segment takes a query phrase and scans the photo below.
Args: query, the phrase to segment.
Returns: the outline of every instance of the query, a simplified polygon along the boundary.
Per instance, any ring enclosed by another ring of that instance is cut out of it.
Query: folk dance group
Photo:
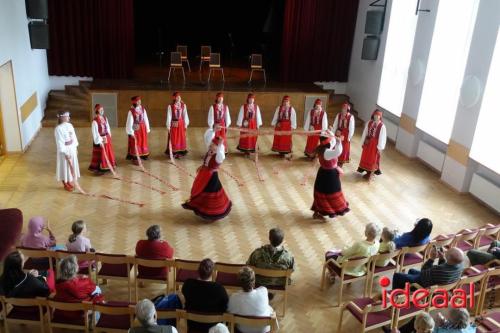
[[[308,136],[304,154],[311,159],[318,158],[320,165],[314,185],[313,218],[320,219],[342,215],[349,211],[349,205],[342,192],[340,178],[343,173],[341,166],[350,162],[350,143],[354,133],[355,123],[354,117],[350,112],[350,104],[344,103],[341,111],[335,118],[332,127],[328,127],[327,113],[322,107],[321,99],[316,99],[313,108],[307,113],[303,132]],[[190,197],[182,206],[207,220],[215,221],[223,218],[230,213],[232,205],[218,177],[218,169],[225,159],[227,151],[227,136],[231,121],[229,109],[222,93],[218,93],[208,112],[208,128],[204,138],[207,148],[207,152],[193,182]],[[57,147],[57,180],[62,182],[66,191],[73,191],[75,182],[80,176],[77,152],[78,142],[75,131],[70,122],[69,112],[59,112],[59,125],[54,129]],[[376,109],[365,126],[361,139],[363,151],[357,172],[365,173],[364,178],[370,179],[373,173],[380,175],[380,153],[386,146],[386,130],[382,120],[382,112]],[[129,110],[125,129],[128,136],[128,148],[126,158],[139,165],[139,159],[147,160],[150,153],[148,145],[148,134],[151,130],[146,110],[142,105],[140,96],[134,96]],[[98,104],[95,107],[95,116],[92,122],[93,151],[89,170],[101,174],[117,167],[112,144],[110,127],[102,106]],[[186,130],[189,125],[189,118],[186,104],[182,101],[180,93],[174,92],[172,102],[167,108],[166,123],[168,134],[166,154],[179,159],[187,154]],[[291,105],[289,96],[284,96],[281,105],[276,108],[271,124],[274,128],[274,137],[272,151],[291,159],[293,130],[297,128],[296,111]],[[261,110],[255,102],[255,94],[248,94],[246,102],[240,108],[236,124],[240,133],[240,137],[237,149],[247,155],[257,151],[258,130],[262,125]]]

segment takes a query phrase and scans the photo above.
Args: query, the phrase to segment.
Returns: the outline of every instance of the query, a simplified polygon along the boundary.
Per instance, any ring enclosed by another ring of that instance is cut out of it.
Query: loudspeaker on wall
[[[379,10],[369,10],[366,15],[365,30],[365,34],[375,35],[379,35],[382,31],[383,25],[384,12]]]
[[[376,36],[366,36],[364,39],[363,43],[362,54],[362,59],[365,60],[376,60],[377,58],[380,41],[380,39]]]
[[[48,18],[48,0],[25,0],[26,6],[27,17],[31,19],[40,19],[47,20]]]
[[[33,21],[28,24],[30,38],[31,48],[34,49],[49,49],[49,28],[47,23],[37,21]]]

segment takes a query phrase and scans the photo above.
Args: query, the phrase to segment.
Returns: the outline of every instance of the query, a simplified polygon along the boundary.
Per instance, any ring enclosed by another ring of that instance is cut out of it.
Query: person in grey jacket
[[[136,304],[135,311],[137,320],[140,322],[141,326],[139,327],[133,327],[129,329],[129,333],[178,333],[175,327],[167,325],[157,325],[157,314],[154,305],[151,301],[147,299],[143,299]]]

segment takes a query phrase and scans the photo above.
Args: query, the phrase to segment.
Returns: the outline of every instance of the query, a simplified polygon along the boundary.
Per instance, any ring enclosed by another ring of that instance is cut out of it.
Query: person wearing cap
[[[326,131],[328,128],[328,123],[327,116],[326,112],[322,109],[322,102],[319,98],[315,100],[314,107],[307,115],[306,120],[304,126],[304,131]],[[320,134],[313,134],[308,136],[304,154],[312,160],[315,156],[315,151],[318,146],[320,138]]]
[[[126,132],[128,135],[128,153],[126,158],[133,161],[134,164],[138,164],[138,158],[147,160],[150,153],[148,146],[148,139],[147,135],[150,131],[150,127],[146,110],[142,105],[141,96],[135,96],[131,98],[132,104],[127,116],[126,128]]]
[[[386,128],[382,120],[382,112],[378,109],[376,109],[371,116],[371,120],[366,123],[361,139],[363,149],[360,162],[357,171],[360,173],[367,172],[363,177],[369,181],[373,173],[380,176],[382,173],[380,169],[380,153],[385,148],[387,135],[386,132]]]
[[[210,106],[208,113],[208,127],[215,130],[215,135],[223,138],[225,148],[228,153],[227,136],[227,127],[229,127],[231,123],[231,119],[228,106],[225,104],[223,104],[224,96],[222,92],[217,92],[216,99],[214,104]]]
[[[91,171],[98,173],[103,173],[110,170],[109,162],[112,168],[116,167],[116,163],[111,140],[111,132],[108,120],[104,115],[104,109],[100,104],[96,104],[94,108],[95,114],[91,127],[93,139],[93,147],[91,163],[88,169]]]
[[[336,116],[332,127],[334,132],[341,140],[343,148],[341,155],[338,158],[338,164],[340,168],[345,163],[350,163],[350,142],[355,130],[355,121],[354,116],[350,113],[351,107],[348,102],[344,102],[342,106],[341,112]]]
[[[65,190],[69,191],[73,191],[75,178],[80,178],[80,173],[77,153],[78,141],[74,127],[70,122],[70,113],[66,111],[60,111],[58,115],[58,125],[55,129],[55,137],[57,149],[57,156],[56,179],[62,182]]]
[[[187,154],[186,134],[186,130],[189,124],[189,119],[186,104],[181,101],[181,96],[179,92],[174,92],[172,103],[167,106],[167,115],[166,126],[169,134],[168,139],[171,144],[173,154],[175,158],[179,158]],[[170,146],[168,142],[165,154],[170,154],[169,148]]]
[[[262,121],[261,114],[259,106],[255,104],[255,96],[253,93],[249,93],[245,104],[241,106],[238,117],[237,122],[237,126],[244,129],[255,130],[262,126]],[[257,136],[253,136],[246,132],[242,131],[240,135],[239,145],[238,143],[237,149],[243,152],[247,155],[250,153],[254,153],[256,149]]]
[[[320,166],[316,178],[314,186],[314,200],[311,209],[313,212],[313,218],[323,220],[325,216],[333,218],[338,215],[343,215],[349,211],[349,205],[344,197],[341,186],[340,178],[341,170],[337,164],[338,157],[342,152],[342,143],[336,139],[331,131],[322,132],[320,139],[320,145],[314,150],[319,160]]]
[[[272,121],[271,125],[275,127],[275,131],[289,131],[296,129],[296,113],[294,108],[290,104],[290,96],[284,96],[282,100],[281,106],[277,107]],[[285,156],[292,153],[292,134],[282,135],[275,134],[273,142],[272,151],[277,152],[282,156]]]
[[[197,215],[207,220],[214,221],[221,219],[228,215],[231,210],[232,204],[224,190],[218,176],[218,169],[225,159],[225,150],[222,138],[215,136],[214,130],[208,129],[205,134],[205,140],[208,150],[198,171],[192,186],[190,198],[186,202],[182,204],[183,208],[191,210]]]

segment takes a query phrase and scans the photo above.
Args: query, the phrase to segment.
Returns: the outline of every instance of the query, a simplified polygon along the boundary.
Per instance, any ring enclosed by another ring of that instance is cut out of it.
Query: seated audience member
[[[214,268],[214,264],[212,260],[207,258],[201,261],[198,270],[199,279],[187,279],[182,286],[182,293],[185,299],[185,309],[189,311],[209,313],[223,313],[227,310],[228,296],[224,287],[218,283],[211,281],[212,273]],[[188,321],[188,329],[197,330],[207,332],[212,325]]]
[[[249,267],[244,267],[239,271],[238,278],[243,291],[235,292],[230,296],[228,306],[228,312],[235,314],[247,316],[253,316],[262,317],[271,316],[274,311],[269,304],[269,301],[267,288],[262,286],[255,289],[255,272]],[[271,329],[269,326],[260,328],[250,327],[238,325],[238,330],[242,333],[262,333],[267,332]]]
[[[412,231],[404,233],[395,237],[394,242],[397,248],[399,249],[403,247],[410,247],[417,246],[429,243],[433,225],[431,220],[427,218],[420,218],[416,223]]]
[[[464,308],[449,308],[448,313],[447,319],[441,312],[438,315],[436,322],[436,327],[432,333],[472,333],[476,332],[476,325],[470,323],[470,316],[468,310]]]
[[[147,299],[143,299],[136,304],[135,309],[135,313],[137,319],[141,325],[140,327],[133,327],[129,329],[129,333],[176,333],[178,332],[175,327],[168,325],[157,325],[157,313],[153,303]]]
[[[325,255],[325,260],[332,258],[336,259],[336,261],[340,263],[344,262],[348,259],[359,257],[369,257],[376,254],[378,252],[379,248],[380,227],[374,223],[368,223],[365,227],[365,235],[366,239],[354,242],[354,244],[346,248],[341,251],[337,250],[328,251]],[[366,274],[366,265],[359,266],[346,269],[345,273],[354,276],[361,276]],[[331,272],[331,282],[335,282],[335,272]]]
[[[166,259],[173,258],[174,254],[174,250],[166,241],[161,239],[161,229],[159,225],[152,225],[147,229],[146,233],[148,240],[139,240],[136,245],[136,256],[141,258],[150,259]],[[143,276],[163,276],[167,274],[167,268],[154,268],[139,266],[139,274]]]
[[[421,313],[404,325],[398,329],[396,328],[392,330],[386,327],[382,327],[383,331],[386,333],[433,333],[435,328],[435,323],[432,317],[427,313]]]
[[[219,323],[213,326],[209,329],[208,333],[230,333],[230,332],[227,326],[221,323]]]
[[[27,232],[22,236],[21,241],[21,246],[30,248],[43,249],[47,249],[56,246],[56,240],[51,230],[46,226],[45,217],[37,216],[30,219]],[[49,236],[44,235],[41,233],[45,230],[48,232]]]
[[[269,238],[270,244],[264,245],[254,250],[245,264],[265,269],[274,269],[281,270],[294,269],[294,257],[289,251],[285,249],[283,244],[284,238],[284,232],[279,228],[274,228],[269,231]],[[256,275],[256,285],[259,286],[263,285],[266,286],[281,286],[285,283],[283,278],[269,278],[263,277]]]
[[[36,270],[33,270],[27,273],[23,271],[24,256],[18,251],[14,251],[5,258],[3,265],[3,273],[0,278],[1,294],[7,297],[20,298],[48,297],[50,293],[50,289],[45,278],[40,276]],[[50,282],[51,276],[53,284],[53,275],[48,277]]]
[[[475,249],[472,249],[467,252],[468,257],[472,266],[477,265],[483,265],[491,261],[496,259],[500,260],[500,241],[496,240],[491,243],[487,251],[483,251]]]
[[[434,285],[445,285],[459,280],[462,274],[463,268],[464,255],[463,251],[455,247],[450,249],[445,252],[441,249],[439,250],[434,247],[430,252],[430,259],[423,265],[421,270],[411,269],[406,273],[395,273],[393,279],[392,288],[404,288],[406,282],[410,283],[417,283],[423,287],[428,287]],[[434,259],[439,258],[438,265],[434,265]]]
[[[73,252],[95,252],[91,245],[89,238],[85,237],[87,230],[85,222],[81,220],[73,222],[71,229],[72,229],[72,233],[69,237],[68,241],[66,244],[66,250]],[[78,265],[80,269],[89,267],[89,261],[79,261]]]
[[[392,252],[396,250],[396,246],[394,242],[395,234],[394,232],[386,227],[384,227],[382,231],[381,238],[381,240],[378,253],[388,253]],[[384,267],[388,265],[390,261],[390,259],[386,259],[384,260],[380,260],[375,263],[377,267]]]
[[[56,283],[56,294],[53,300],[65,302],[78,302],[85,301],[100,302],[104,301],[100,288],[93,283],[91,279],[86,276],[76,276],[79,269],[76,257],[72,255],[69,256],[64,258],[59,263],[59,277]],[[69,319],[73,319],[77,320],[81,317],[82,313],[75,311],[60,311],[56,310],[60,316]]]

